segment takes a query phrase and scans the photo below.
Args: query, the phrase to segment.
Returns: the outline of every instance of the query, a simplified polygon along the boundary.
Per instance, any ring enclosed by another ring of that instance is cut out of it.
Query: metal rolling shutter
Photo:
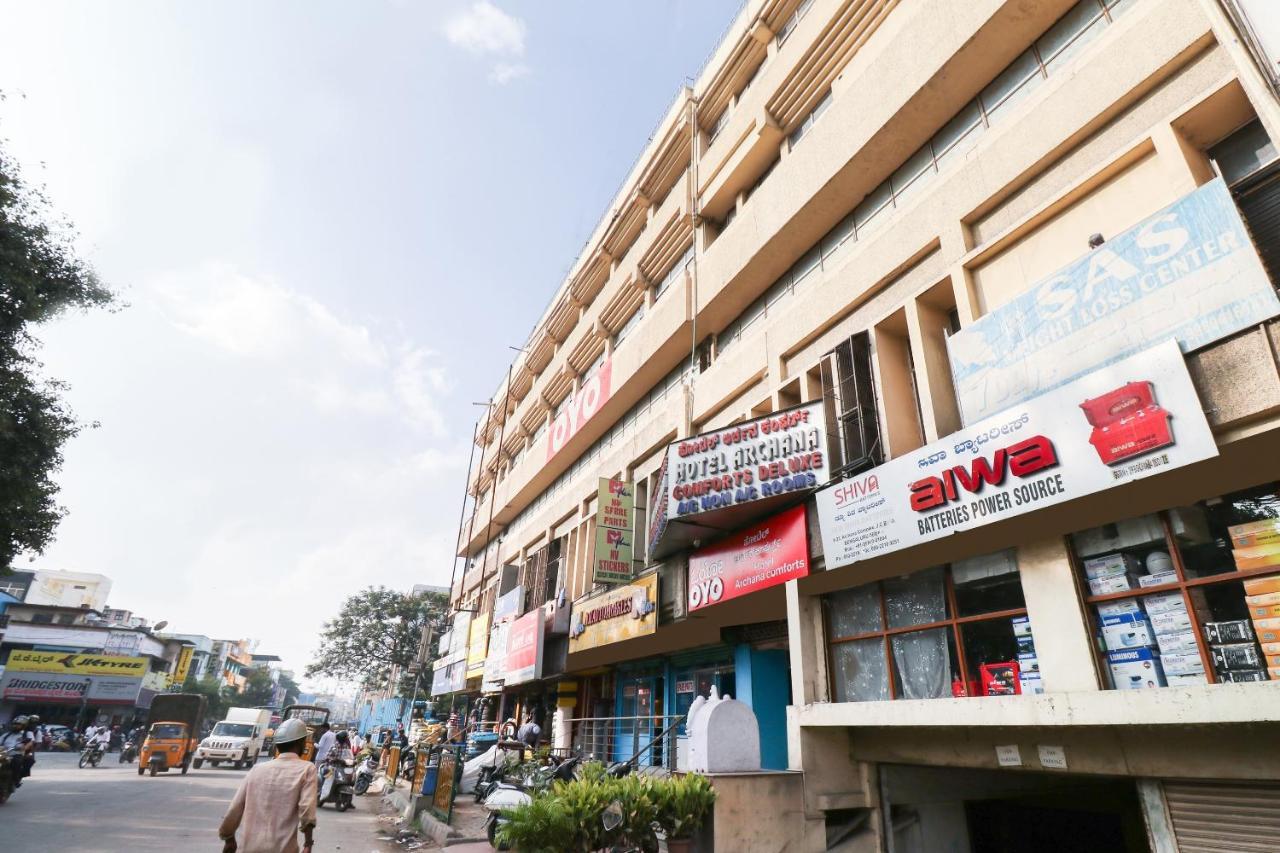
[[[1237,184],[1233,189],[1239,209],[1256,246],[1273,284],[1280,283],[1280,164],[1274,164]]]
[[[1274,783],[1165,781],[1163,787],[1179,850],[1183,853],[1271,853],[1280,849],[1280,786]]]

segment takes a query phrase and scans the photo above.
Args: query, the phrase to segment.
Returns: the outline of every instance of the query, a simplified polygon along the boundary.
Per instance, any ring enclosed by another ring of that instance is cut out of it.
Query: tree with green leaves
[[[247,672],[245,684],[236,698],[237,705],[250,707],[271,706],[275,698],[275,685],[270,672],[266,667],[254,667]]]
[[[233,705],[232,697],[235,691],[226,685],[220,678],[208,675],[202,679],[197,679],[194,674],[189,675],[183,687],[183,692],[201,694],[206,697],[206,720],[215,722],[223,720],[226,710]]]
[[[320,646],[306,672],[307,677],[323,676],[356,681],[368,689],[384,686],[394,667],[403,675],[415,660],[425,626],[443,624],[448,611],[448,597],[440,593],[408,594],[378,586],[368,588],[348,598],[334,619],[324,624]],[[402,678],[398,688],[403,692],[412,689],[412,677]]]
[[[110,306],[115,298],[99,281],[91,267],[78,256],[73,245],[74,233],[66,221],[55,218],[43,191],[24,182],[15,159],[0,146],[0,461],[0,575],[10,570],[14,559],[24,551],[40,553],[50,544],[65,510],[56,503],[58,488],[53,478],[62,464],[62,447],[83,427],[61,398],[66,385],[40,375],[41,365],[34,356],[39,346],[32,329],[68,310]]]

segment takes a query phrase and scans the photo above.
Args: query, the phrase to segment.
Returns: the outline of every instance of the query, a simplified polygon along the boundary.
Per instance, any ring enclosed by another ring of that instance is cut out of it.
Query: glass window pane
[[[929,630],[891,636],[891,641],[896,679],[899,689],[899,697],[905,699],[927,699],[948,697],[952,695],[953,668],[950,636],[952,632],[950,628],[937,628]]]
[[[1051,73],[1080,51],[1086,44],[1099,34],[1106,23],[1097,0],[1081,0],[1036,42],[1047,71]]]
[[[888,579],[883,582],[887,617],[890,629],[943,621],[947,617],[943,567],[938,567],[906,576]]]
[[[883,210],[892,204],[892,192],[887,180],[866,196],[860,204],[855,208],[854,215],[857,230],[860,235],[864,228]]]
[[[1086,575],[1086,582],[1093,596],[1139,588],[1141,576],[1165,573],[1170,581],[1175,580],[1172,561],[1160,518],[1155,514],[1109,524],[1074,534],[1071,539]]]
[[[1007,618],[967,623],[960,625],[965,649],[965,658],[968,669],[968,680],[967,695],[975,696],[988,695],[1003,695],[1007,692],[998,685],[994,691],[983,691],[981,680],[981,666],[986,665],[1018,663],[1022,682],[1038,678],[1038,664],[1032,639],[1029,634],[1022,638],[1016,637],[1012,620]]]
[[[821,245],[822,256],[824,260],[828,257],[843,243],[854,235],[854,219],[852,213],[840,221],[823,239]]]
[[[880,597],[878,584],[870,584],[829,594],[824,599],[827,606],[829,636],[833,638],[863,634],[883,630],[883,624],[880,607]]]
[[[977,101],[972,101],[950,121],[933,136],[933,149],[937,154],[939,159],[981,123],[982,116]]]
[[[961,617],[1006,610],[1025,608],[1025,602],[1013,550],[1008,550],[991,554],[955,562],[952,567],[958,613]]]
[[[833,667],[832,678],[833,697],[836,702],[869,701],[883,701],[889,699],[887,666],[883,637],[836,644],[831,647]]]
[[[933,158],[931,149],[926,145],[913,154],[891,177],[891,185],[895,196],[900,196],[922,174],[933,169]]]
[[[1275,522],[1280,518],[1280,497],[1273,483],[1170,511],[1169,516],[1175,542],[1189,579],[1273,566],[1280,572],[1280,529]]]
[[[1039,69],[1039,64],[1033,52],[1029,50],[1019,57],[981,93],[980,98],[990,121],[994,122],[1008,110],[1020,103],[1035,90],[1044,79]]]
[[[1277,158],[1277,150],[1260,122],[1255,121],[1232,134],[1209,150],[1209,154],[1217,163],[1227,184],[1232,184],[1256,171]]]
[[[1126,11],[1137,1],[1135,0],[1107,0],[1107,5],[1110,11],[1113,20]]]
[[[821,262],[821,255],[819,246],[816,246],[811,249],[796,262],[792,269],[792,273],[795,284],[799,284],[803,279],[820,266]]]

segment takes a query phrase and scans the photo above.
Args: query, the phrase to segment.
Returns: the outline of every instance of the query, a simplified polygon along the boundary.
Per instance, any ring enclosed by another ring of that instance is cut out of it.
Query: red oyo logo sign
[[[805,508],[800,505],[734,535],[725,541],[693,553],[689,561],[689,611],[693,611],[805,576],[809,573],[809,562]]]
[[[567,444],[610,398],[611,388],[611,359],[606,359],[595,373],[585,381],[575,396],[555,418],[549,429],[546,460],[550,460]]]

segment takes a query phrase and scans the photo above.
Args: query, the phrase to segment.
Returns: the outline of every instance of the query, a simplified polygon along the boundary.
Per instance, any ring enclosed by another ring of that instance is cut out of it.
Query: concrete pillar
[[[1136,784],[1146,829],[1152,853],[1179,853],[1161,783],[1154,779],[1137,779]]]
[[[1073,574],[1066,541],[1059,537],[1018,546],[1016,556],[1045,693],[1100,690],[1093,650],[1093,640],[1088,631],[1086,615]]]

